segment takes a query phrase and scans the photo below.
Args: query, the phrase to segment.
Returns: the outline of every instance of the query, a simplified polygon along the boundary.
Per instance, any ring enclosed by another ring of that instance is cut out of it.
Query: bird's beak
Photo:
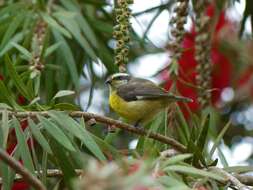
[[[111,79],[109,77],[105,82],[105,84],[111,84]]]

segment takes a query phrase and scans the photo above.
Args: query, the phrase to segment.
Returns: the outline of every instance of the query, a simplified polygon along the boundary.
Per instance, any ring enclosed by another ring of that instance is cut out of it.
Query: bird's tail
[[[168,94],[167,99],[168,97],[168,100],[174,101],[189,102],[193,102],[193,100],[189,98],[181,96],[174,95],[172,94]]]

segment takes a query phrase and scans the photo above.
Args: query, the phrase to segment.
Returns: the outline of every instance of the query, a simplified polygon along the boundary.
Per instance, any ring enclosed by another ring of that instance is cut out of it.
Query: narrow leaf
[[[222,176],[216,173],[202,170],[201,169],[197,169],[189,166],[175,165],[171,166],[169,166],[164,169],[164,170],[168,172],[173,171],[189,174],[196,175],[196,176],[209,177],[219,181],[221,181],[225,180],[224,176]]]
[[[60,90],[62,91],[58,91],[53,98],[54,99],[61,97],[67,96],[75,94],[75,91],[67,90]]]
[[[11,42],[12,45],[24,55],[27,60],[31,60],[33,56],[32,55],[27,49],[20,45],[14,42]]]
[[[7,44],[12,37],[15,33],[18,28],[22,22],[24,18],[24,14],[17,14],[17,16],[13,18],[13,20],[10,24],[3,37],[2,40],[0,47],[0,50],[4,49],[6,44]]]
[[[40,131],[37,125],[29,118],[28,120],[29,126],[30,129],[33,135],[33,136],[36,140],[41,146],[45,151],[51,154],[52,154],[52,151],[47,141]]]
[[[172,165],[176,163],[181,162],[187,159],[192,157],[192,154],[179,154],[181,155],[177,155],[167,159],[163,164],[166,166],[167,165]]]
[[[81,120],[81,125],[80,125],[70,117],[65,114],[55,111],[50,111],[49,114],[51,118],[52,118],[64,128],[76,137],[82,141],[85,145],[95,156],[101,160],[106,160],[106,159],[102,152],[96,143],[85,128],[84,121]]]
[[[61,33],[65,36],[69,38],[71,38],[71,34],[63,27],[57,23],[57,22],[54,18],[47,14],[44,14],[43,12],[42,16],[44,21],[46,22],[52,27]]]
[[[15,118],[11,121],[13,121],[14,126],[17,138],[19,148],[21,156],[22,161],[24,162],[24,166],[33,173],[34,173],[34,168],[32,159],[27,142],[26,138],[22,130],[18,120]]]
[[[61,34],[58,31],[54,30],[53,29],[53,34],[57,41],[60,42],[61,42],[61,44],[60,48],[58,48],[59,53],[60,53],[63,58],[64,62],[67,66],[69,70],[70,75],[74,84],[77,90],[79,87],[78,83],[79,79],[79,76],[77,70],[76,64],[74,58],[74,57],[68,44]]]
[[[28,93],[28,90],[23,82],[21,78],[16,71],[14,66],[8,55],[6,55],[5,58],[5,63],[8,69],[9,74],[15,84],[15,85],[21,94],[22,95],[29,100],[32,99],[32,95]]]
[[[0,96],[1,96],[9,102],[15,109],[19,110],[23,110],[15,101],[11,93],[7,87],[6,89],[6,87],[2,80],[0,80],[0,93],[1,91]]]
[[[46,58],[47,57],[50,55],[61,46],[61,42],[58,42],[52,45],[46,49],[44,57]]]
[[[219,144],[223,137],[226,132],[230,126],[231,122],[229,121],[221,131],[215,140],[213,145],[210,151],[210,158],[212,157]]]
[[[38,117],[45,129],[57,142],[70,151],[75,151],[75,149],[72,144],[68,138],[58,126],[44,117],[42,116],[38,116]]]

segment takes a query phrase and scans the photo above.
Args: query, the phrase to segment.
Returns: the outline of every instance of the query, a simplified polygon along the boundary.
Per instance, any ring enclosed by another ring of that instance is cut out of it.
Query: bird
[[[115,73],[108,77],[105,83],[109,85],[109,104],[112,109],[120,116],[128,121],[128,123],[132,124],[136,126],[141,126],[145,125],[151,121],[157,114],[169,106],[170,103],[177,101],[188,102],[192,102],[192,99],[182,96],[178,96],[168,92],[159,86],[155,83],[147,79],[134,77],[126,73]]]

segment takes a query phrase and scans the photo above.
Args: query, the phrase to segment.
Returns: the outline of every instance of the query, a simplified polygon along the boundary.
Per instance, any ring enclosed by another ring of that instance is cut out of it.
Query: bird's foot
[[[144,129],[141,124],[140,120],[138,121],[134,124],[134,127],[140,129]]]

